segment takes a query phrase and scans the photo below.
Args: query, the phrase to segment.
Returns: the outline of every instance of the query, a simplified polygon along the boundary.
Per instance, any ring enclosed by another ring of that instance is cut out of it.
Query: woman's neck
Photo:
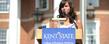
[[[70,24],[68,17],[64,23],[65,26],[66,24],[66,26]]]

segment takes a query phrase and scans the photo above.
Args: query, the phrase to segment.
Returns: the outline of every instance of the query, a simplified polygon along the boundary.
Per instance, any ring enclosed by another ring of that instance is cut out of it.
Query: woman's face
[[[67,1],[62,9],[63,13],[64,11],[66,15],[67,14],[70,12],[70,7],[68,3]]]

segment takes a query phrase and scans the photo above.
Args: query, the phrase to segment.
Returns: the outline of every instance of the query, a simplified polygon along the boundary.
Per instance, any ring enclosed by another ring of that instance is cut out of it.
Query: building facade
[[[34,30],[35,30],[34,28],[35,24],[34,15],[37,5],[38,7],[37,3],[39,3],[34,1],[36,0],[0,0],[0,44],[34,44],[35,42],[35,37]],[[108,21],[109,23],[108,17],[109,19],[109,8],[108,4],[109,0],[99,0],[99,7],[97,7],[94,13],[95,13],[95,18],[96,18],[98,19],[94,21],[98,21],[97,20],[99,21],[99,25],[100,27],[98,29],[99,32],[95,31],[92,32],[98,33],[99,41],[98,39],[99,43],[98,44],[107,44],[109,43],[108,41],[109,37],[108,33],[109,31],[108,29],[109,25]],[[46,1],[50,3],[47,3],[47,5],[43,7],[42,5],[42,8],[46,8],[41,10],[43,13],[45,17],[43,18],[52,18],[53,16],[53,10],[54,0],[50,0]],[[80,16],[80,0],[73,0],[74,8],[75,8],[75,12],[78,14],[79,18],[80,19],[81,19]],[[82,32],[80,33],[79,34],[78,32],[78,36],[82,37],[81,38],[77,40],[81,40],[77,42],[79,43],[77,44],[81,44],[82,42],[80,41],[84,41],[83,38],[85,36],[81,36],[85,34],[82,34],[81,33],[85,33],[83,32],[85,31],[82,31],[82,27],[83,26],[79,25],[79,30]],[[85,38],[90,40],[85,42],[92,44],[96,44],[98,43],[92,43],[94,42],[93,38],[89,39],[90,38]],[[81,24],[80,22],[79,24]],[[90,31],[89,29],[88,31]],[[46,7],[47,6],[49,7]],[[80,34],[81,34],[81,35],[79,35]]]

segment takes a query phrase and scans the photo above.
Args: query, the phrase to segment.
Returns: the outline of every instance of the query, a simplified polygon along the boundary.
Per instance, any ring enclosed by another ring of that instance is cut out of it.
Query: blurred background
[[[12,1],[14,0],[0,0],[0,44],[33,44],[37,43],[41,44],[42,29],[41,29],[43,25],[46,25],[50,20],[50,19],[54,17],[54,13],[55,11],[54,7],[55,5],[55,1],[58,1],[56,0],[16,0],[14,1],[19,3],[17,4]],[[80,7],[81,5],[81,1],[79,0],[70,0],[73,2],[73,6],[75,11],[78,16],[78,27],[79,27],[76,33],[77,44],[82,44],[82,42],[85,42],[85,44],[108,44],[109,37],[108,33],[109,31],[108,29],[109,25],[108,21],[109,23],[108,17],[109,19],[109,8],[108,4],[109,0],[86,0],[86,14],[83,16],[86,16],[85,21],[85,29],[82,28],[83,26],[81,22],[82,20],[81,16],[80,11],[82,8]],[[16,24],[17,23],[14,23],[19,21],[15,21],[18,19],[20,20],[20,23]],[[17,19],[16,20],[11,19],[11,18],[15,18]],[[11,22],[9,21],[12,21],[12,24],[10,24]],[[19,11],[17,12],[14,11]],[[12,26],[9,25],[14,25]],[[13,13],[15,14],[12,14]],[[11,16],[12,15],[14,16]]]

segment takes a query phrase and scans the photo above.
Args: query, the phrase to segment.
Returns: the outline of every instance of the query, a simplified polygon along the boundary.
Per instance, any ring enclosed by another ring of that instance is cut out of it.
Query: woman
[[[74,7],[73,9],[71,1],[67,0],[62,0],[59,6],[59,18],[66,18],[66,21],[64,22],[64,26],[60,26],[62,27],[71,28],[78,28],[76,23],[77,17],[77,16],[74,11]]]

